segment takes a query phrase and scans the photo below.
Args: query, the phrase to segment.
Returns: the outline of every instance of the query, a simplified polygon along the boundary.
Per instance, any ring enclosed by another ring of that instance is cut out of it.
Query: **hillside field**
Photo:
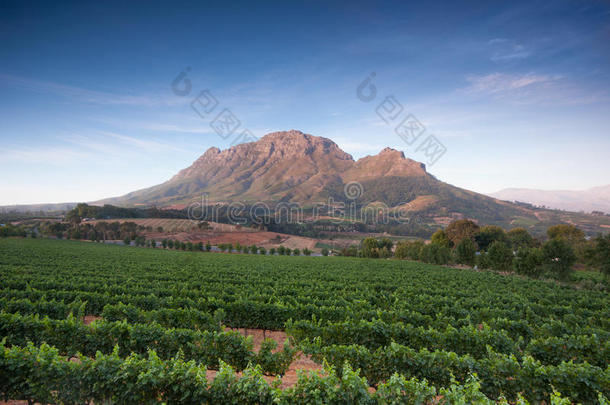
[[[382,260],[339,257],[295,257],[172,251],[60,240],[1,238],[0,244],[0,399],[56,403],[112,402],[117,403],[221,403],[228,400],[246,403],[447,403],[492,403],[523,398],[531,403],[549,402],[554,391],[576,403],[596,403],[610,397],[610,296],[604,292],[488,272],[450,268],[400,260]],[[319,370],[327,363],[325,370],[297,377],[296,369]]]

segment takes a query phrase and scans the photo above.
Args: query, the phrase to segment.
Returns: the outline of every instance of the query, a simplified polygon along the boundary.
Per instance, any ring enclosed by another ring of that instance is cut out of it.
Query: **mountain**
[[[99,201],[93,204],[109,204],[125,206],[152,205],[163,207],[182,208],[206,195],[209,202],[223,204],[237,201],[249,206],[257,202],[272,203],[283,202],[298,203],[305,208],[330,201],[355,202],[361,207],[371,204],[385,204],[392,209],[415,215],[423,222],[429,225],[446,224],[454,219],[470,218],[484,224],[495,224],[507,227],[526,226],[531,229],[552,223],[581,221],[559,211],[545,210],[522,204],[511,203],[456,187],[439,180],[428,172],[424,164],[408,158],[402,152],[389,148],[383,149],[379,154],[355,160],[331,140],[293,130],[271,133],[254,142],[241,144],[225,150],[210,148],[191,165],[162,184],[133,192],[123,196]],[[596,220],[588,224],[591,231],[600,231]]]
[[[502,200],[527,202],[533,205],[565,210],[591,212],[595,211],[599,212],[610,213],[610,185],[607,185],[578,191],[562,190],[553,191],[519,188],[508,188],[489,195]]]

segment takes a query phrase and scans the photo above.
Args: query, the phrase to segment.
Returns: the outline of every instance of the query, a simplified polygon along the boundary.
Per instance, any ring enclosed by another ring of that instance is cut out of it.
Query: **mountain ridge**
[[[520,201],[540,206],[544,206],[555,209],[590,212],[597,211],[606,213],[610,213],[610,184],[607,185],[594,187],[582,190],[545,190],[526,188],[507,188],[494,193],[488,194],[495,198],[510,201]]]
[[[590,235],[610,227],[610,218],[543,209],[527,204],[505,201],[448,184],[428,173],[424,164],[409,158],[401,151],[385,148],[375,155],[366,156],[356,160],[330,139],[315,136],[295,130],[272,132],[255,142],[245,143],[223,150],[212,146],[190,165],[159,185],[135,191],[122,196],[98,201],[92,204],[110,204],[122,206],[152,206],[182,209],[205,200],[205,204],[224,205],[239,203],[247,207],[259,203],[292,203],[306,209],[326,203],[327,207],[336,202],[356,203],[360,209],[384,204],[391,211],[398,210],[408,218],[429,228],[446,225],[453,220],[467,218],[482,224],[492,224],[509,228],[521,226],[542,234],[547,227],[559,223],[579,223]],[[347,194],[347,189],[353,182],[358,186],[356,197]]]

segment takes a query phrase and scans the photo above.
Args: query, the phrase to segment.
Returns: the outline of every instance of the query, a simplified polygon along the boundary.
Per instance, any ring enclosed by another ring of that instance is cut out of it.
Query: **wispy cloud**
[[[131,158],[136,155],[153,154],[163,154],[169,151],[183,153],[188,153],[187,149],[171,143],[153,139],[143,139],[121,134],[110,132],[94,131],[93,133],[84,135],[75,133],[62,135],[56,138],[56,145],[49,145],[37,144],[4,148],[0,153],[0,160],[4,161],[37,163],[64,166],[79,162],[93,161],[98,162],[102,161],[107,162],[113,159],[124,159]]]
[[[20,87],[32,91],[50,93],[65,97],[77,99],[82,102],[106,105],[117,105],[140,106],[148,107],[176,105],[184,102],[180,99],[172,95],[164,95],[160,96],[152,95],[136,95],[124,94],[100,91],[55,82],[23,77],[0,73],[0,81],[6,84]]]
[[[529,74],[520,75],[499,73],[492,73],[487,75],[477,76],[471,76],[466,79],[470,84],[466,91],[474,93],[500,94],[507,93],[538,85],[546,85],[560,80],[562,76]]]
[[[479,96],[484,96],[507,100],[519,104],[533,104],[580,105],[609,102],[610,96],[606,89],[588,89],[583,87],[576,82],[561,75],[535,74],[534,73],[520,74],[497,73],[467,77],[468,85],[457,93]]]
[[[495,62],[507,62],[526,58],[530,56],[532,52],[524,45],[509,39],[503,38],[496,38],[488,41],[488,45],[491,49],[492,53],[490,59]]]

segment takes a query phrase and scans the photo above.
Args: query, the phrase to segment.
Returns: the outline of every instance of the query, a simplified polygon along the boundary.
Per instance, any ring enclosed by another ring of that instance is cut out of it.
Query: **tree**
[[[602,272],[606,277],[610,277],[610,234],[606,234],[605,236],[599,234],[595,241],[595,259]]]
[[[392,251],[388,250],[387,246],[383,246],[385,247],[378,249],[378,254],[379,258],[381,258],[385,259],[391,257],[391,252]]]
[[[468,238],[464,238],[456,245],[455,251],[456,259],[457,263],[474,266],[476,259],[476,246],[472,239]]]
[[[267,248],[261,247],[259,249],[259,254],[264,255],[266,255],[267,252],[266,249]]]
[[[474,242],[474,236],[480,229],[478,225],[474,222],[470,220],[466,219],[452,221],[445,229],[445,233],[455,247],[463,238],[471,238]]]
[[[575,226],[567,224],[558,224],[547,229],[547,234],[550,239],[563,239],[571,246],[578,261],[583,263],[587,262],[588,257],[587,244],[584,232]]]
[[[291,254],[291,249],[287,247],[285,249],[285,254],[288,256],[292,255]]]
[[[363,257],[372,258],[377,258],[378,256],[378,242],[375,238],[369,237],[362,240],[362,255]]]
[[[161,244],[164,249],[168,247],[168,241],[167,239],[163,239],[161,243]]]
[[[293,255],[296,256],[300,256],[300,252],[301,253],[299,249],[297,248],[296,247],[293,251]]]
[[[81,221],[81,217],[78,213],[78,210],[74,209],[72,210],[67,212],[66,217],[66,221],[71,223],[74,225],[76,225],[80,223]]]
[[[171,249],[175,248],[174,247],[174,241],[172,239],[168,239],[166,243],[168,248]]]
[[[394,245],[393,241],[391,239],[387,238],[383,238],[378,241],[378,249],[388,248],[386,249],[389,251],[391,251]]]
[[[534,248],[522,247],[518,249],[513,262],[513,267],[516,273],[527,276],[537,278],[542,274],[543,269],[542,265],[543,261],[543,251],[539,248]]]
[[[475,236],[475,240],[480,250],[487,251],[490,247],[494,241],[503,242],[506,246],[509,242],[508,238],[504,229],[498,226],[488,225],[481,228]]]
[[[303,250],[303,254],[306,256],[310,256],[312,252],[312,251],[307,248],[304,248]]]
[[[152,240],[151,238],[150,243],[151,248],[156,248],[157,244],[155,240],[153,238]]]
[[[321,249],[321,254],[324,256],[328,256],[329,254],[329,250],[325,247]]]
[[[519,227],[511,230],[507,232],[507,236],[510,243],[513,249],[526,248],[530,248],[535,246],[535,241],[534,239],[525,228]]]
[[[549,227],[547,230],[547,236],[551,239],[561,238],[567,241],[570,246],[574,247],[580,244],[585,242],[585,236],[583,231],[573,225],[565,224],[560,224]]]
[[[258,247],[254,244],[250,246],[250,252],[253,254],[257,254],[258,250]]]
[[[277,250],[279,255],[284,255],[286,252],[286,248],[284,246],[280,245]]]
[[[488,254],[489,264],[493,269],[503,271],[510,270],[512,265],[513,257],[513,251],[508,247],[506,243],[496,240],[491,243],[488,250]]]
[[[131,238],[128,236],[124,238],[123,243],[127,246],[129,246],[131,243]]]
[[[421,251],[420,256],[421,260],[427,263],[431,263],[441,265],[445,265],[449,263],[451,258],[451,252],[449,247],[438,244],[430,243],[431,244],[424,245]]]
[[[271,249],[270,247],[269,254],[271,255],[275,255],[276,251],[276,249],[272,247]]]
[[[199,241],[197,245],[197,250],[202,251],[204,250],[203,242],[201,241]]]
[[[207,252],[210,252],[212,247],[209,241],[208,240],[205,247]]]
[[[544,264],[545,268],[553,275],[560,279],[564,280],[568,279],[571,274],[573,266],[576,260],[576,256],[573,249],[565,239],[561,238],[555,238],[545,243],[542,248]]]
[[[440,229],[438,229],[431,237],[431,243],[437,245],[444,247],[449,247],[451,246],[451,242],[450,240],[444,231]]]

